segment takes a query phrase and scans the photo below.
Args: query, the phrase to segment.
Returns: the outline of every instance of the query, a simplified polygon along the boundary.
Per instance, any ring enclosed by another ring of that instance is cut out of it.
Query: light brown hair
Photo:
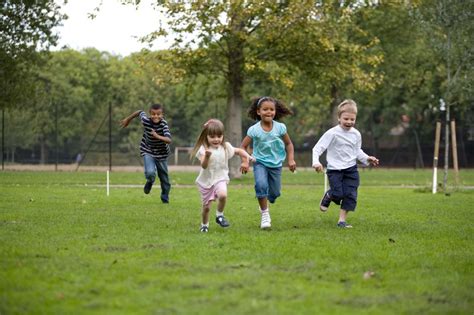
[[[207,149],[209,146],[207,136],[223,136],[222,144],[225,149],[224,125],[220,120],[216,119],[209,119],[203,126],[203,128],[201,132],[191,153],[191,160],[195,156],[202,144]]]
[[[344,112],[352,113],[357,115],[357,106],[356,102],[350,99],[346,99],[338,105],[338,109],[337,113],[339,118]]]

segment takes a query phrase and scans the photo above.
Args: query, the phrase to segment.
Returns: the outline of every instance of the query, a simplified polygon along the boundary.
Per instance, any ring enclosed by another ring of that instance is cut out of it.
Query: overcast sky
[[[62,6],[62,12],[69,16],[68,20],[63,21],[63,25],[57,29],[60,37],[56,50],[65,46],[77,50],[90,47],[94,47],[102,51],[107,51],[116,55],[126,56],[133,52],[139,51],[143,48],[147,48],[147,45],[138,43],[137,37],[143,36],[154,30],[158,29],[159,23],[159,13],[153,10],[149,0],[143,0],[138,9],[131,5],[121,5],[118,0],[102,0],[102,4],[96,18],[91,20],[88,16],[88,13],[94,13],[94,9],[100,4],[100,0],[68,0],[68,4],[64,5],[62,0],[54,0]],[[169,43],[164,40],[155,43],[152,49],[161,49],[169,47]]]

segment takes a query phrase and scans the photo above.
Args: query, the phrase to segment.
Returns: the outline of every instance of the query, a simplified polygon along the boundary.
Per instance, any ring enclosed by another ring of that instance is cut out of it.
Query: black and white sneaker
[[[329,191],[326,191],[322,198],[320,202],[320,209],[322,212],[326,212],[331,202],[331,198],[328,192]]]
[[[342,228],[352,228],[352,225],[351,225],[344,221],[340,221],[337,223],[337,227]]]
[[[224,216],[217,216],[216,219],[216,223],[222,227],[225,228],[225,227],[229,227],[230,225],[228,221],[226,220]]]
[[[207,233],[209,230],[210,229],[206,226],[201,226],[200,231],[200,232],[205,233]]]

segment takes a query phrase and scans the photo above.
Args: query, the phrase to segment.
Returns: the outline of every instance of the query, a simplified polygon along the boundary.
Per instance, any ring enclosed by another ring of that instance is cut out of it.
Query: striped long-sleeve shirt
[[[148,155],[160,160],[165,159],[169,156],[170,152],[170,148],[168,144],[158,139],[154,138],[151,132],[153,129],[159,135],[171,138],[171,134],[167,123],[163,118],[156,124],[148,117],[144,111],[140,111],[139,116],[141,121],[144,129],[143,135],[140,146],[140,150],[141,156]]]

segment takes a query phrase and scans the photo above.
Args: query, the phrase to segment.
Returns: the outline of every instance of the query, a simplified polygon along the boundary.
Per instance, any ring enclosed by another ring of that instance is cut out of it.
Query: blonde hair
[[[338,109],[337,113],[339,118],[344,112],[352,113],[357,115],[357,106],[356,102],[350,99],[346,99],[338,105]]]
[[[222,145],[225,149],[224,127],[223,123],[217,119],[209,119],[203,126],[203,128],[201,132],[191,153],[191,159],[195,156],[202,144],[206,149],[210,146],[207,138],[207,136],[223,136]]]

